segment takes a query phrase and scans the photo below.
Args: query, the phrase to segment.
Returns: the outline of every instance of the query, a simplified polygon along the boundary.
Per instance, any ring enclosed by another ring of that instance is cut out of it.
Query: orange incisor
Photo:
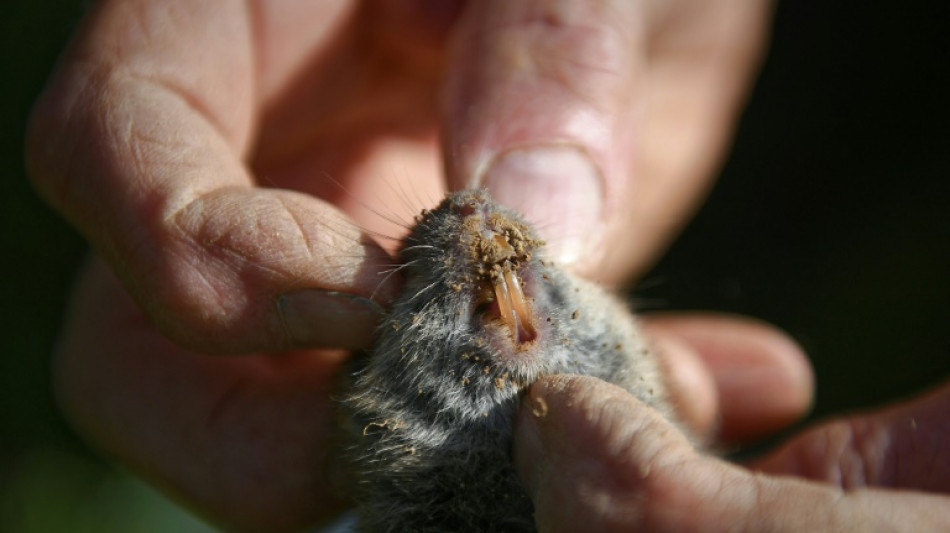
[[[496,276],[493,281],[495,295],[499,310],[503,321],[508,327],[513,339],[519,343],[525,343],[534,340],[537,334],[528,305],[521,287],[520,279],[509,263],[503,269],[503,275]]]

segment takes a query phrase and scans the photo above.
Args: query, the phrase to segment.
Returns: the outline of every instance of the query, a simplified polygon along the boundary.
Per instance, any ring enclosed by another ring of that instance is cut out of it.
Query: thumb
[[[541,380],[531,388],[519,415],[514,451],[516,466],[535,505],[535,518],[539,531],[827,531],[946,531],[950,524],[950,502],[947,498],[908,491],[860,490],[845,492],[835,486],[754,473],[696,451],[679,431],[655,412],[618,387],[587,377],[560,375]]]
[[[637,92],[641,31],[637,3],[623,2],[583,3],[539,1],[515,2],[500,1],[472,2],[455,29],[451,68],[447,74],[445,148],[448,176],[452,187],[486,186],[499,201],[524,213],[547,240],[554,259],[564,263],[591,262],[588,254],[598,249],[596,240],[604,237],[610,213],[628,197],[626,176],[631,173],[629,150]]]

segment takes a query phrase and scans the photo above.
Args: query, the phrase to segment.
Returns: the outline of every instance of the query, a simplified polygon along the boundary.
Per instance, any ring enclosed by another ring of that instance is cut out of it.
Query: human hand
[[[724,1],[696,6],[664,2],[618,2],[578,8],[575,2],[475,2],[456,20],[458,5],[417,2],[356,5],[348,2],[227,4],[138,0],[102,2],[94,9],[61,60],[30,121],[27,158],[37,189],[91,241],[102,260],[91,259],[78,285],[57,362],[57,387],[66,413],[92,442],[203,513],[234,527],[272,530],[295,527],[334,513],[341,505],[328,483],[331,379],[346,353],[305,347],[362,347],[398,280],[377,275],[392,260],[374,234],[398,236],[400,228],[386,219],[409,220],[419,207],[405,197],[439,199],[444,189],[484,183],[503,201],[534,218],[562,261],[604,282],[616,281],[648,263],[708,185],[761,46],[766,3]],[[548,147],[547,158],[528,154],[530,146]],[[237,353],[243,357],[207,357],[200,352]],[[603,241],[611,243],[605,256],[594,252]]]
[[[588,377],[554,376],[533,385],[520,413],[515,448],[516,462],[534,500],[539,531],[903,531],[950,531],[950,449],[946,445],[950,429],[950,385],[922,397],[875,412],[825,422],[807,431],[774,452],[743,467],[698,452],[679,431],[622,389]],[[721,393],[742,395],[746,404],[779,400],[770,379],[757,384],[753,375],[717,375]],[[754,429],[759,418],[741,416],[725,422]]]

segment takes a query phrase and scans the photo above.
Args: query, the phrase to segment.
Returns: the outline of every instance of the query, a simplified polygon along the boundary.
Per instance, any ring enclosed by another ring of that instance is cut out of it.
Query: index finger
[[[341,213],[310,196],[283,191],[257,189],[244,161],[252,144],[258,97],[254,36],[259,22],[243,2],[216,3],[138,0],[103,2],[88,16],[34,110],[28,133],[27,159],[35,185],[102,253],[146,312],[168,335],[189,346],[211,351],[245,351],[308,344],[356,345],[365,340],[379,310],[370,296],[386,297],[386,285],[377,275],[388,256]]]

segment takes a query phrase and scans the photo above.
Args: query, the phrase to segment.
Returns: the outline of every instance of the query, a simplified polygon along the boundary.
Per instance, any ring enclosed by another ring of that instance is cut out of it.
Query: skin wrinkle
[[[300,239],[305,245],[308,254],[307,258],[308,262],[315,262],[317,255],[314,251],[313,245],[307,237],[305,229],[306,223],[305,225],[289,206],[287,199],[282,196],[276,196],[277,201],[284,209],[294,224]]]
[[[128,282],[135,286],[144,286],[140,281],[129,279],[131,275],[128,269],[128,265],[148,265],[148,261],[140,261],[136,259],[149,252],[154,252],[156,235],[162,235],[166,233],[153,226],[152,230],[132,225],[126,227],[126,232],[121,239],[110,239],[106,241],[101,237],[97,240],[114,259],[117,264],[126,266],[122,269]],[[147,149],[142,149],[138,139],[149,139],[149,145],[154,146],[155,138],[141,133],[141,129],[135,127],[134,122],[130,116],[126,124],[125,137],[114,137],[113,145],[126,147],[121,151],[133,155],[132,160],[135,167],[147,175],[144,171],[149,165],[142,166],[144,155],[138,155],[152,151]],[[142,197],[135,200],[135,204],[142,207],[149,206],[146,212],[159,213],[167,209],[163,204],[169,197],[155,193],[152,188],[141,188]],[[102,124],[101,128],[110,133],[118,131],[107,124]],[[109,150],[109,158],[113,157],[118,150]],[[183,160],[179,157],[175,167],[181,167]],[[181,152],[181,150],[169,149],[165,152]],[[158,227],[165,226],[159,221]]]
[[[252,105],[241,105],[237,102],[230,102],[232,108],[217,96],[213,97],[190,85],[187,80],[169,75],[157,74],[155,80],[183,98],[185,102],[210,124],[237,154],[246,154],[251,145],[255,121],[253,112],[249,112],[240,120],[234,119],[243,115],[233,113],[235,109],[253,109]],[[255,90],[255,75],[253,59],[253,49],[251,41],[250,21],[246,19],[237,21],[241,28],[240,34],[247,38],[241,40],[242,54],[234,56],[243,58],[242,65],[235,69],[246,74],[239,83],[227,82],[228,87],[241,87],[243,95],[238,99],[242,102],[253,102]],[[187,27],[193,18],[191,13],[178,15],[178,20],[172,20],[172,28]],[[173,19],[177,13],[172,2],[168,11]],[[227,48],[235,48],[236,44],[232,39]],[[228,108],[214,105],[218,100]]]
[[[856,466],[857,473],[863,477],[857,481],[861,487],[880,484],[880,466],[886,458],[886,451],[889,447],[888,435],[880,420],[867,417],[857,417],[852,420],[857,465]]]
[[[710,513],[706,509],[713,502],[714,508],[723,505],[719,498],[730,493],[725,489],[731,489],[726,478],[721,476],[716,466],[707,463],[708,459],[703,458],[694,453],[691,457],[652,472],[650,476],[646,478],[644,504],[644,521],[657,530],[687,530],[702,526],[692,523],[696,516]],[[682,515],[676,511],[684,508],[697,509],[703,511],[688,515]],[[724,503],[735,507],[728,496]]]
[[[807,474],[830,482],[845,489],[855,489],[879,482],[878,475],[870,466],[880,460],[879,453],[872,433],[871,422],[861,417],[851,417],[829,425],[821,431],[822,439],[825,443],[824,449],[816,448],[810,446],[802,449],[805,465],[812,463],[821,469]]]
[[[211,125],[234,150],[241,152],[247,149],[253,124],[251,115],[234,114],[234,109],[248,109],[232,99],[243,100],[252,96],[247,91],[251,86],[251,69],[225,63],[222,67],[235,66],[230,72],[243,72],[248,75],[245,82],[235,84],[232,79],[227,86],[231,93],[223,97],[219,93],[212,97],[198,87],[207,82],[212,87],[221,87],[220,80],[203,76],[208,70],[198,70],[199,76],[185,78],[181,69],[182,64],[189,65],[196,57],[199,64],[208,63],[203,55],[220,49],[214,33],[204,33],[211,36],[203,44],[188,50],[189,59],[178,62],[157,61],[153,51],[156,47],[169,45],[181,56],[184,52],[177,33],[187,32],[194,21],[203,18],[191,10],[195,5],[178,2],[168,2],[146,5],[142,2],[110,3],[110,11],[97,13],[107,18],[106,25],[119,27],[109,43],[102,42],[109,37],[93,38],[97,60],[104,63],[107,69],[123,69],[131,76],[138,77],[164,87],[181,98]],[[235,26],[247,29],[247,20],[233,20],[230,11],[225,11],[225,17],[216,17],[224,21],[226,33],[238,35],[250,31],[232,31]],[[113,48],[113,54],[104,61],[102,56],[104,46]],[[240,58],[240,54],[230,54],[229,59]],[[228,47],[229,52],[235,48],[233,41]],[[245,57],[250,55],[248,46]],[[130,28],[129,19],[135,26]]]
[[[827,512],[821,509],[828,518],[829,530],[836,531],[865,531],[862,525],[867,526],[866,520],[858,522],[858,518],[866,516],[868,502],[866,502],[869,492],[865,489],[854,491],[847,491],[836,485],[832,485],[829,489],[831,494],[825,496],[831,500],[827,506]]]
[[[196,280],[207,290],[200,291],[200,297],[180,301],[187,307],[196,307],[185,311],[191,314],[197,314],[203,322],[215,322],[226,321],[234,315],[236,310],[243,307],[228,301],[233,298],[233,292],[227,287],[219,288],[220,281],[216,282],[208,277],[209,270],[201,268],[195,268],[187,271],[187,280],[178,279],[179,283],[184,282],[187,286],[183,291],[194,294],[195,292],[191,287]],[[159,310],[155,310],[154,316],[161,316]]]
[[[180,100],[188,110],[192,111],[195,117],[199,117],[224,141],[230,146],[231,143],[227,128],[203,99],[192,92],[185,86],[177,84],[172,80],[161,76],[138,73],[131,69],[124,69],[130,79],[136,80],[167,95],[171,96]]]
[[[294,272],[276,268],[270,265],[311,265],[321,271],[320,275],[328,285],[347,284],[354,274],[350,272],[344,276],[340,268],[327,264],[327,257],[314,255],[313,242],[320,241],[319,249],[348,249],[357,241],[356,237],[319,231],[314,240],[307,235],[305,226],[297,215],[294,202],[289,193],[277,191],[262,203],[255,193],[249,193],[242,189],[218,189],[211,198],[199,198],[184,212],[178,217],[177,224],[197,224],[195,228],[186,227],[182,231],[182,237],[192,242],[196,249],[229,258],[228,264],[235,266],[238,272],[251,271],[270,274],[272,278],[290,278],[295,280],[313,277],[311,272]],[[238,210],[237,216],[248,216],[256,223],[255,230],[248,232],[242,231],[243,226],[230,224],[234,217],[230,212],[233,208]],[[255,211],[248,213],[235,203],[239,199],[231,196],[249,194],[256,196]],[[260,241],[275,244],[247,250],[247,244]],[[208,204],[207,212],[201,207],[204,202]],[[292,231],[299,239],[289,237]],[[291,226],[291,232],[285,230]]]
[[[755,475],[751,478],[752,482],[749,488],[751,504],[745,505],[740,505],[741,509],[741,518],[736,521],[740,524],[741,531],[745,531],[752,533],[762,530],[756,525],[756,514],[767,507],[769,502],[765,497],[765,492],[764,485],[768,482],[761,476]],[[729,499],[728,488],[723,491],[721,486],[720,491]]]
[[[841,468],[840,459],[842,453],[841,448],[841,442],[851,437],[842,435],[844,428],[842,424],[837,424],[821,434],[820,447],[806,457],[810,467],[817,470],[813,475],[819,478],[826,478],[835,486],[844,486],[844,474]],[[831,464],[827,464],[828,458],[832,460]]]
[[[861,478],[864,474],[862,440],[862,423],[855,417],[851,417],[844,420],[841,432],[838,436],[838,443],[832,466],[835,471],[841,485],[845,490],[867,485],[867,478]]]
[[[924,397],[895,406],[880,414],[861,414],[820,425],[788,444],[773,456],[764,458],[761,464],[769,472],[794,474],[852,490],[875,486],[946,493],[950,489],[945,482],[947,469],[945,459],[941,467],[941,453],[947,453],[946,438],[942,436],[939,428],[928,425],[929,417],[941,415],[943,406],[938,399],[945,389],[940,389],[930,397]]]

